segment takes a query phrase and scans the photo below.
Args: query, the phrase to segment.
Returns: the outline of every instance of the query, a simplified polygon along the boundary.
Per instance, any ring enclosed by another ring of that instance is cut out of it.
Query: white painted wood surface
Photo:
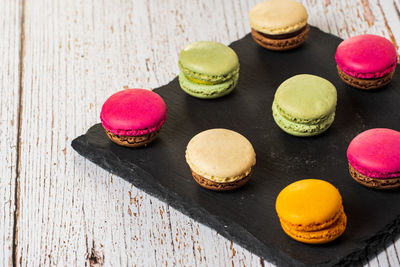
[[[17,145],[18,133],[19,98],[20,64],[21,22],[22,15],[21,12],[21,5],[16,1],[0,1],[0,103],[1,101],[0,110],[0,266],[7,266],[12,264],[13,254],[14,222],[14,213],[16,209],[15,195],[17,171],[17,159],[19,150]]]
[[[71,140],[99,121],[100,108],[108,96],[126,86],[132,87],[155,88],[168,82],[178,74],[178,53],[185,44],[199,40],[215,40],[227,44],[243,36],[250,31],[246,14],[257,0],[198,0],[194,1],[176,0],[161,1],[115,0],[100,1],[92,0],[26,0],[22,3],[14,0],[1,0],[0,5],[0,81],[1,89],[0,172],[2,176],[0,182],[0,267],[12,264],[16,266],[188,266],[269,266],[267,262],[219,235],[213,230],[199,224],[154,198],[149,196],[118,177],[112,175],[79,156],[70,147]],[[367,32],[385,35],[397,45],[400,41],[400,1],[376,0],[302,0],[310,15],[309,23],[343,38]],[[400,240],[396,239],[386,250],[363,263],[372,266],[400,266]]]

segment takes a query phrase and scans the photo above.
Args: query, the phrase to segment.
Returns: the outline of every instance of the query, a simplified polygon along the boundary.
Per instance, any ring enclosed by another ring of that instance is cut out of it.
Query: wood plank
[[[13,254],[14,222],[16,199],[16,181],[18,170],[17,166],[18,148],[18,123],[20,82],[20,58],[22,19],[21,6],[19,1],[6,0],[0,2],[0,97],[1,101],[0,114],[0,178],[0,262],[0,266],[7,266],[12,265]]]
[[[244,36],[250,30],[246,15],[256,1],[203,1],[139,1],[117,0],[99,2],[82,0],[60,1],[42,0],[38,1],[26,0],[25,9],[25,50],[23,80],[20,171],[20,201],[16,255],[19,263],[30,266],[45,265],[119,265],[158,266],[162,265],[201,266],[270,266],[266,262],[222,237],[212,230],[192,220],[165,204],[135,188],[123,180],[108,173],[77,155],[70,146],[70,141],[93,124],[99,122],[99,114],[102,104],[108,96],[126,86],[133,87],[154,88],[168,82],[178,74],[177,60],[180,49],[186,44],[194,41],[208,39],[228,43]],[[390,35],[385,23],[395,26],[395,18],[384,16],[388,7],[380,0],[381,9],[376,1],[331,1],[303,0],[310,14],[310,23],[344,38],[368,31]],[[383,254],[389,263],[398,261],[399,246],[393,245]],[[383,262],[380,255],[371,266]],[[398,33],[392,29],[393,37],[399,39]]]
[[[167,3],[163,4],[125,1],[104,2],[100,5],[94,1],[26,1],[26,54],[24,62],[24,87],[21,136],[21,206],[19,211],[17,259],[24,265],[69,264],[146,265],[175,264],[175,249],[180,250],[173,242],[170,211],[167,205],[141,192],[122,180],[111,175],[76,155],[68,145],[71,140],[90,126],[99,121],[98,116],[102,104],[109,95],[125,86],[152,88],[168,82],[178,73],[177,56],[180,48],[199,37],[188,30],[186,36],[182,25],[197,15],[199,6],[187,7],[185,3]],[[192,220],[173,210],[181,219],[174,227],[184,228],[179,224],[194,224]],[[212,29],[203,38],[222,38]],[[184,243],[190,242],[189,232],[186,237],[182,237]],[[193,257],[188,262],[195,262],[195,250],[192,249]],[[230,242],[224,239],[223,243],[230,248]],[[226,43],[239,37],[235,34]],[[243,249],[237,247],[238,254]],[[204,22],[198,19],[199,26]]]

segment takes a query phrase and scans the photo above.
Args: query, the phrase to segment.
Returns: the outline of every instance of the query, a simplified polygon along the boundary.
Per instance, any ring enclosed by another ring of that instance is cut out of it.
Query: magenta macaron
[[[102,107],[100,118],[107,135],[112,141],[122,146],[133,147],[143,146],[148,144],[155,139],[160,132],[162,126],[166,120],[167,116],[167,106],[161,97],[157,94],[149,90],[143,89],[127,89],[118,92],[109,97],[105,102]]]
[[[400,187],[400,132],[394,130],[382,128],[378,128],[365,131],[356,136],[351,142],[348,148],[347,153],[350,174],[356,181],[368,187],[379,189],[388,189]]]
[[[341,79],[348,84],[354,87],[362,89],[375,89],[389,84],[392,79],[397,63],[397,53],[393,44],[385,38],[380,36],[368,34],[364,34],[349,38],[340,43],[337,49],[335,57],[337,65],[337,70]]]

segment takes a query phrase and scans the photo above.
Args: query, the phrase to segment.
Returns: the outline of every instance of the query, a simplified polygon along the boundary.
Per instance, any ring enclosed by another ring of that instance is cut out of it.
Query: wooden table
[[[168,82],[178,74],[178,53],[185,44],[199,40],[213,40],[228,44],[250,32],[247,15],[256,0],[198,0],[194,1],[118,0],[97,1],[93,0],[0,0],[0,82],[1,86],[0,137],[0,265],[45,266],[49,265],[66,266],[122,266],[175,266],[264,266],[270,264],[207,228],[84,159],[72,150],[70,142],[98,121],[101,106],[108,96],[125,87],[155,88]],[[302,0],[310,14],[309,23],[343,38],[368,32],[386,36],[398,47],[400,40],[400,0]],[[375,266],[400,265],[400,238],[375,257],[365,260],[364,264]]]

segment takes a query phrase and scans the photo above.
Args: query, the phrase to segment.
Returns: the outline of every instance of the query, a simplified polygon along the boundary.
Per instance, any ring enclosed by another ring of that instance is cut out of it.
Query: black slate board
[[[393,82],[385,88],[374,92],[363,91],[351,88],[339,80],[335,67],[334,54],[341,39],[312,27],[308,40],[301,48],[287,52],[273,52],[264,49],[255,44],[249,35],[230,45],[238,54],[241,65],[239,83],[232,94],[217,100],[200,100],[185,94],[179,87],[177,77],[169,84],[154,90],[163,97],[168,107],[168,119],[158,139],[146,148],[132,149],[117,146],[108,140],[100,124],[95,125],[85,134],[73,140],[72,147],[80,154],[107,170],[125,179],[146,192],[158,198],[196,220],[215,229],[222,235],[232,240],[265,259],[281,265],[317,265],[354,264],[381,249],[400,233],[400,191],[379,191],[366,188],[353,181],[347,170],[346,148],[355,135],[369,128],[384,127],[399,130],[400,112],[398,108],[400,101],[400,73],[395,74]],[[297,180],[307,178],[319,178],[329,181],[341,191],[348,220],[348,226],[343,236],[331,243],[317,246],[303,244],[290,239],[281,229],[274,207],[276,196],[285,186]],[[211,128],[227,128],[240,132],[251,141],[257,154],[257,161],[251,181],[244,188],[231,192],[214,192],[203,189],[194,182],[184,157],[186,144],[196,133]],[[287,78],[300,73],[314,74],[329,79],[338,89],[338,102],[336,120],[330,129],[322,135],[311,138],[299,138],[286,134],[275,125],[272,117],[271,106],[276,88]]]

